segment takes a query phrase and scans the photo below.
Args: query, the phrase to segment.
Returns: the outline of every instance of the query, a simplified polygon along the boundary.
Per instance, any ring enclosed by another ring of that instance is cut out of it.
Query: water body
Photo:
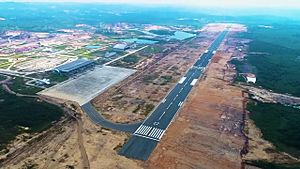
[[[133,38],[130,39],[122,39],[122,41],[130,43],[132,43],[136,42],[138,44],[154,44],[159,42],[157,41],[145,39]]]
[[[96,49],[100,47],[100,45],[88,45],[86,46],[85,47],[85,48],[90,49]]]
[[[197,36],[194,34],[189,33],[181,31],[176,31],[173,36],[170,36],[171,39],[183,40],[193,37]]]

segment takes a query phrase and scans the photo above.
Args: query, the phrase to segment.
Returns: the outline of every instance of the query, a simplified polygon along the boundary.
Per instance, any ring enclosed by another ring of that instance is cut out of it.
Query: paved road
[[[132,133],[141,125],[141,123],[129,124],[120,124],[114,123],[105,119],[103,116],[102,117],[98,111],[97,113],[97,111],[90,102],[87,103],[81,106],[82,108],[87,114],[93,122],[97,124],[102,126],[103,127],[116,130],[125,132]]]
[[[181,79],[165,98],[151,114],[134,132],[132,136],[118,153],[127,157],[136,159],[141,160],[147,160],[150,155],[156,146],[175,117],[177,112],[180,108],[190,92],[192,88],[196,83],[201,76],[203,71],[209,63],[215,52],[220,45],[222,41],[225,37],[228,31],[223,31],[218,37],[212,44],[209,48],[207,53],[204,53],[196,62],[187,72],[185,76]]]

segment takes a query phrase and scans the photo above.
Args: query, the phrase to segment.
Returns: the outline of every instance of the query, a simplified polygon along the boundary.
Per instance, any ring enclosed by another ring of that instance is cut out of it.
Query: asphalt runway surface
[[[105,119],[94,107],[90,102],[89,102],[81,106],[81,107],[84,111],[94,123],[99,125],[105,128],[121,131],[129,133],[133,133],[141,124],[142,123],[126,124],[114,123],[110,121]]]
[[[187,72],[174,87],[169,93],[161,102],[151,114],[141,123],[131,124],[118,124],[107,120],[103,117],[97,111],[90,102],[87,103],[81,106],[93,122],[107,128],[125,132],[132,133],[132,136],[119,152],[119,154],[130,158],[141,160],[147,160],[158,143],[163,136],[168,127],[176,116],[176,114],[188,96],[193,87],[201,76],[213,56],[223,40],[227,36],[228,31],[223,31],[211,45],[208,50],[208,52],[203,53],[196,62]]]
[[[207,53],[202,54],[196,62],[187,72],[180,80],[176,85],[169,93],[152,113],[144,121],[133,133],[132,136],[119,152],[119,154],[130,158],[141,160],[147,160],[158,143],[163,136],[168,127],[176,116],[176,114],[188,96],[193,87],[201,76],[206,67],[210,62],[211,58],[214,56],[215,52],[218,48],[225,37],[229,31],[223,31],[217,38],[210,46]]]

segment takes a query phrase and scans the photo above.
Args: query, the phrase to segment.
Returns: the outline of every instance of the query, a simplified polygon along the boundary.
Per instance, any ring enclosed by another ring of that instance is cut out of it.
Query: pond
[[[121,40],[128,43],[132,43],[136,42],[138,44],[154,44],[159,42],[157,41],[147,39],[133,38],[130,39],[123,39]]]
[[[88,45],[84,47],[87,49],[96,49],[100,47],[100,45]]]
[[[171,39],[183,40],[193,37],[197,36],[194,34],[189,33],[181,31],[176,31],[173,36],[170,36]]]

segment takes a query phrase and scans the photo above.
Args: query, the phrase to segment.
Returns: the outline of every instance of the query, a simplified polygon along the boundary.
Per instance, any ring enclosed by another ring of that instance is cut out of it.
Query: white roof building
[[[257,80],[255,75],[253,74],[249,74],[251,73],[247,74],[246,79],[247,79],[247,83],[256,83],[256,79]]]
[[[117,44],[112,48],[114,49],[121,50],[125,50],[129,48],[127,44]]]

